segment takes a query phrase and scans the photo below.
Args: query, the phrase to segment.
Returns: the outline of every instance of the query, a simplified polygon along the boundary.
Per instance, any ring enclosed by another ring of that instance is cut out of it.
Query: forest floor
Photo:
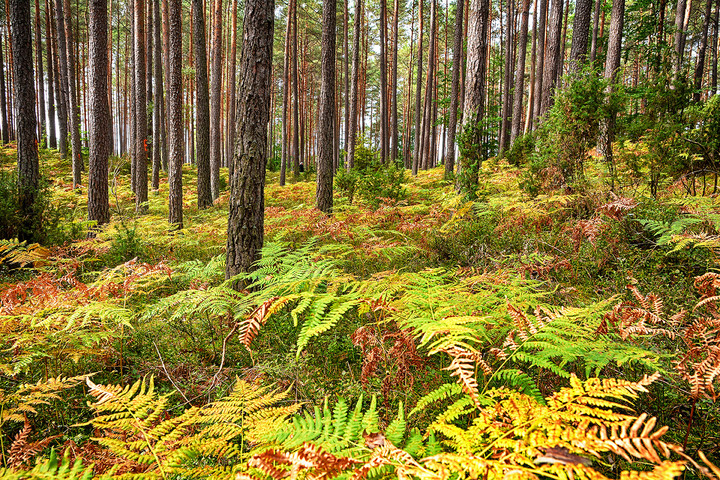
[[[110,175],[111,223],[94,238],[86,238],[86,188],[72,189],[69,163],[45,149],[41,154],[41,172],[49,180],[48,245],[33,248],[0,241],[0,320],[3,338],[0,354],[0,402],[7,413],[0,419],[4,467],[29,468],[51,445],[97,466],[147,474],[163,461],[123,455],[103,442],[113,457],[87,447],[102,425],[87,426],[100,411],[86,406],[94,387],[75,387],[82,376],[93,373],[94,385],[126,385],[153,377],[156,391],[170,395],[162,413],[168,419],[192,405],[201,406],[228,395],[237,379],[274,386],[287,394],[281,405],[303,404],[306,410],[342,398],[376,409],[381,431],[390,424],[400,408],[405,429],[419,428],[425,441],[443,432],[438,419],[456,407],[450,422],[468,429],[478,420],[473,408],[486,408],[496,389],[508,388],[542,404],[556,392],[594,377],[640,383],[646,375],[661,374],[634,402],[634,411],[669,427],[662,439],[698,460],[701,450],[710,461],[720,465],[720,409],[715,393],[720,375],[720,316],[717,306],[720,199],[715,196],[689,196],[681,184],[666,184],[656,199],[620,165],[616,193],[611,192],[605,166],[589,161],[582,186],[531,197],[519,187],[527,171],[495,160],[483,164],[477,201],[466,201],[444,180],[442,166],[407,179],[401,199],[385,199],[377,209],[336,193],[334,214],[329,217],[314,209],[315,183],[310,173],[279,188],[277,173],[267,173],[264,258],[257,273],[246,278],[253,290],[236,293],[223,282],[229,194],[226,187],[211,209],[197,209],[194,166],[183,166],[184,230],[175,232],[167,225],[167,178],[162,175],[159,191],[149,193],[149,214],[136,217],[127,159],[111,158]],[[633,465],[612,449],[595,460],[598,471],[612,478],[622,469],[648,470],[653,462],[641,451]],[[23,411],[22,385],[68,377],[66,389]],[[20,460],[8,449],[29,417],[35,432],[24,439],[54,438]],[[469,401],[453,404],[450,386],[457,376]],[[14,159],[11,146],[0,151],[0,170],[12,172]],[[488,458],[502,458],[512,447],[492,444]],[[445,433],[445,445],[457,447],[459,440]],[[698,467],[687,463],[687,474],[698,477]]]

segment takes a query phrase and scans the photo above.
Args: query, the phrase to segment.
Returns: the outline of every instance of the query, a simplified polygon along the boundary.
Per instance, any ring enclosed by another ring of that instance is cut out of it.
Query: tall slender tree
[[[39,0],[35,0],[35,35],[36,55],[38,86],[38,115],[39,119],[38,130],[38,137],[41,142],[46,132],[45,102],[44,85],[44,73],[42,53],[42,31],[40,17],[40,5]]]
[[[272,56],[274,16],[274,0],[246,0],[240,72],[240,84],[237,108],[237,140],[234,158],[236,173],[231,180],[231,189],[227,247],[226,278],[232,277],[239,273],[250,271],[259,257],[263,242],[264,216],[264,188],[267,157],[267,126],[269,119],[270,91],[267,87],[270,83]]]
[[[390,160],[394,162],[398,157],[398,145],[399,141],[398,134],[398,59],[399,37],[399,19],[400,11],[399,0],[394,0],[393,17],[393,38],[392,47],[391,78],[390,93],[391,97],[390,118],[390,137],[391,141],[389,154]]]
[[[536,128],[539,122],[538,121],[542,114],[541,110],[543,83],[543,76],[545,60],[546,17],[547,13],[548,0],[539,0],[539,13],[538,22],[535,27],[537,30],[537,52],[536,70],[534,94],[534,107],[533,128]]]
[[[135,108],[134,117],[134,139],[133,152],[135,159],[135,185],[136,211],[140,213],[147,213],[148,191],[147,150],[147,116],[146,83],[145,42],[145,0],[134,0],[134,33],[133,37],[134,47],[134,104]]]
[[[59,115],[60,129],[59,148],[60,152],[63,157],[67,157],[68,114],[69,110],[68,71],[66,47],[66,40],[64,24],[63,4],[63,0],[54,0],[55,14],[54,30],[57,48],[56,55],[55,55],[58,65],[56,72],[57,83],[60,88],[55,91],[59,93]],[[76,177],[75,166],[73,162],[73,176],[74,182]]]
[[[6,94],[5,66],[2,43],[2,35],[0,31],[0,107],[2,118],[2,143],[7,144],[10,140],[10,131],[8,119]]]
[[[210,135],[210,113],[206,48],[203,0],[192,0],[193,28],[193,38],[196,68],[195,77],[195,86],[197,99],[195,108],[196,118],[196,153],[197,175],[198,208],[206,208],[212,205],[213,199],[211,184]]]
[[[412,168],[412,174],[417,175],[420,163],[421,141],[421,124],[423,116],[421,109],[422,90],[423,58],[423,29],[424,25],[423,8],[424,0],[418,0],[419,6],[419,20],[420,26],[419,30],[417,55],[418,59],[415,99],[415,127],[414,150]]]
[[[335,144],[334,139],[335,111],[335,65],[336,43],[336,0],[323,0],[321,63],[321,85],[318,118],[318,152],[316,202],[316,207],[326,213],[331,213],[333,205],[333,161]]]
[[[620,66],[624,20],[625,0],[614,0],[612,8],[610,30],[604,76],[608,83],[608,90],[611,94],[616,87],[618,73]],[[610,169],[611,177],[611,188],[614,189],[614,158],[612,146],[615,133],[616,113],[612,110],[608,119],[601,124],[600,145],[600,150],[603,155]]]
[[[76,186],[82,183],[81,177],[81,173],[84,169],[84,161],[82,155],[82,150],[80,132],[80,105],[76,74],[76,58],[74,46],[75,44],[75,37],[73,32],[72,15],[70,4],[70,0],[62,0],[64,4],[63,13],[65,17],[64,22],[64,32],[66,40],[67,64],[67,75],[66,80],[68,84],[68,125],[70,129],[72,154],[73,178],[73,182]],[[59,4],[61,0],[55,0]]]
[[[53,41],[52,31],[50,25],[50,20],[51,16],[49,0],[45,0],[46,55],[48,70],[48,146],[53,149],[57,148],[55,101],[54,78],[56,74],[54,66],[52,45]]]
[[[228,83],[229,95],[227,117],[227,133],[226,152],[225,156],[227,163],[230,178],[234,173],[234,163],[232,161],[235,139],[235,121],[236,81],[237,34],[237,0],[231,0],[231,36],[229,52],[228,75]]]
[[[453,52],[453,64],[451,94],[450,98],[451,102],[449,115],[448,132],[448,139],[445,157],[445,179],[451,179],[454,173],[455,163],[456,136],[460,89],[460,80],[464,55],[463,48],[463,28],[464,0],[457,0],[454,37]]]
[[[578,71],[581,66],[585,61],[587,55],[589,30],[592,5],[592,0],[577,0],[576,5],[573,26],[572,42],[570,56],[569,60],[570,64],[570,71],[574,72]]]
[[[557,73],[560,60],[561,43],[562,37],[563,0],[552,0],[552,7],[549,28],[549,36],[547,42],[546,56],[543,74],[543,83],[541,93],[541,103],[539,116],[543,116],[549,110],[553,103],[553,98],[557,77]]]
[[[700,101],[701,96],[702,82],[705,65],[709,29],[711,18],[711,11],[713,0],[706,0],[705,14],[703,18],[703,24],[700,44],[698,48],[697,60],[694,73],[694,86],[693,101],[697,103]]]
[[[167,17],[168,29],[167,56],[167,86],[168,136],[169,152],[168,165],[169,175],[168,179],[169,187],[169,222],[174,228],[183,229],[182,190],[182,170],[184,151],[182,103],[182,0],[167,0]]]
[[[219,195],[219,172],[221,164],[222,147],[221,118],[222,59],[222,0],[214,0],[211,57],[211,62],[212,66],[210,84],[210,179],[212,196],[213,200],[217,199]]]
[[[518,56],[515,74],[514,89],[514,100],[510,138],[511,144],[521,134],[522,120],[522,110],[525,82],[525,70],[527,43],[528,25],[529,18],[530,0],[523,0],[521,16],[521,22],[518,43]]]
[[[110,218],[108,191],[108,158],[112,148],[110,130],[110,112],[107,92],[108,77],[107,73],[108,67],[107,47],[108,41],[108,25],[107,0],[89,0],[88,9],[89,59],[89,95],[91,103],[89,125],[89,141],[88,208],[88,219],[100,225],[107,223]]]
[[[36,131],[35,100],[30,2],[26,0],[9,0],[11,46],[14,60],[13,64],[15,83],[15,102],[17,110],[17,163],[20,211],[22,220],[18,230],[18,241],[33,241],[37,238],[40,219],[36,203],[36,197],[40,178]]]
[[[351,93],[349,119],[350,123],[349,130],[349,141],[347,165],[349,171],[354,165],[354,158],[357,138],[359,103],[360,54],[361,26],[362,0],[355,0],[355,11],[353,33],[353,53],[352,70]]]
[[[468,15],[468,24],[467,71],[466,75],[463,122],[463,128],[468,130],[469,142],[474,145],[480,145],[482,141],[481,135],[485,112],[487,62],[490,0],[471,0]],[[478,151],[476,155],[468,154],[461,156],[460,167],[460,174],[458,180],[458,187],[470,193],[477,185],[481,158]]]
[[[152,166],[152,189],[156,192],[159,188],[160,171],[162,164],[162,157],[161,146],[164,141],[164,115],[162,114],[164,105],[164,93],[162,59],[161,20],[160,9],[160,0],[151,0],[154,10],[154,21],[153,32],[154,40],[153,44],[154,50],[153,54],[154,56],[153,62],[155,87],[155,99],[153,111],[153,147],[152,151],[153,155]]]

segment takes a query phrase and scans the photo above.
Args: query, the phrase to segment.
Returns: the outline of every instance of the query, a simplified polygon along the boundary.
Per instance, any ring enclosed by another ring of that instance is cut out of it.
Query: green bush
[[[407,181],[406,173],[401,163],[391,162],[383,165],[377,158],[377,153],[367,146],[364,139],[360,139],[356,148],[353,168],[349,171],[340,168],[335,178],[335,186],[337,190],[345,195],[351,204],[356,193],[362,200],[373,208],[378,208],[383,199],[400,200],[406,196],[406,190],[403,186]]]

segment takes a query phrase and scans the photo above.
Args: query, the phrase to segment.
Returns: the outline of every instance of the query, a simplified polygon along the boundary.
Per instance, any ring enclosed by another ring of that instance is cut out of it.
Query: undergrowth
[[[167,181],[163,175],[159,191],[149,196],[149,214],[135,217],[124,159],[113,159],[110,200],[113,220],[93,238],[84,238],[85,190],[71,190],[68,163],[47,152],[43,166],[65,235],[42,245],[0,240],[0,431],[3,478],[504,478],[720,478],[717,389],[720,376],[720,321],[717,264],[720,206],[716,197],[688,197],[680,187],[652,199],[618,168],[616,193],[608,192],[604,168],[589,157],[582,161],[586,179],[581,188],[529,196],[520,187],[526,170],[492,158],[483,162],[475,202],[457,195],[438,167],[397,185],[394,197],[349,199],[338,193],[333,217],[314,210],[314,182],[304,180],[278,188],[276,173],[269,173],[266,191],[266,241],[257,270],[241,278],[248,290],[237,292],[223,276],[228,192],[206,210],[196,208],[193,166],[183,166],[185,230],[173,231],[167,224]]]

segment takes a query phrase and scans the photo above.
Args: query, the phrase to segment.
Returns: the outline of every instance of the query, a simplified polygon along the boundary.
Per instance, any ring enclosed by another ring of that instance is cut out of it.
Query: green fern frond
[[[460,385],[456,383],[445,383],[431,392],[422,397],[408,415],[408,417],[412,417],[413,415],[426,409],[430,404],[440,402],[462,393],[462,390]]]

